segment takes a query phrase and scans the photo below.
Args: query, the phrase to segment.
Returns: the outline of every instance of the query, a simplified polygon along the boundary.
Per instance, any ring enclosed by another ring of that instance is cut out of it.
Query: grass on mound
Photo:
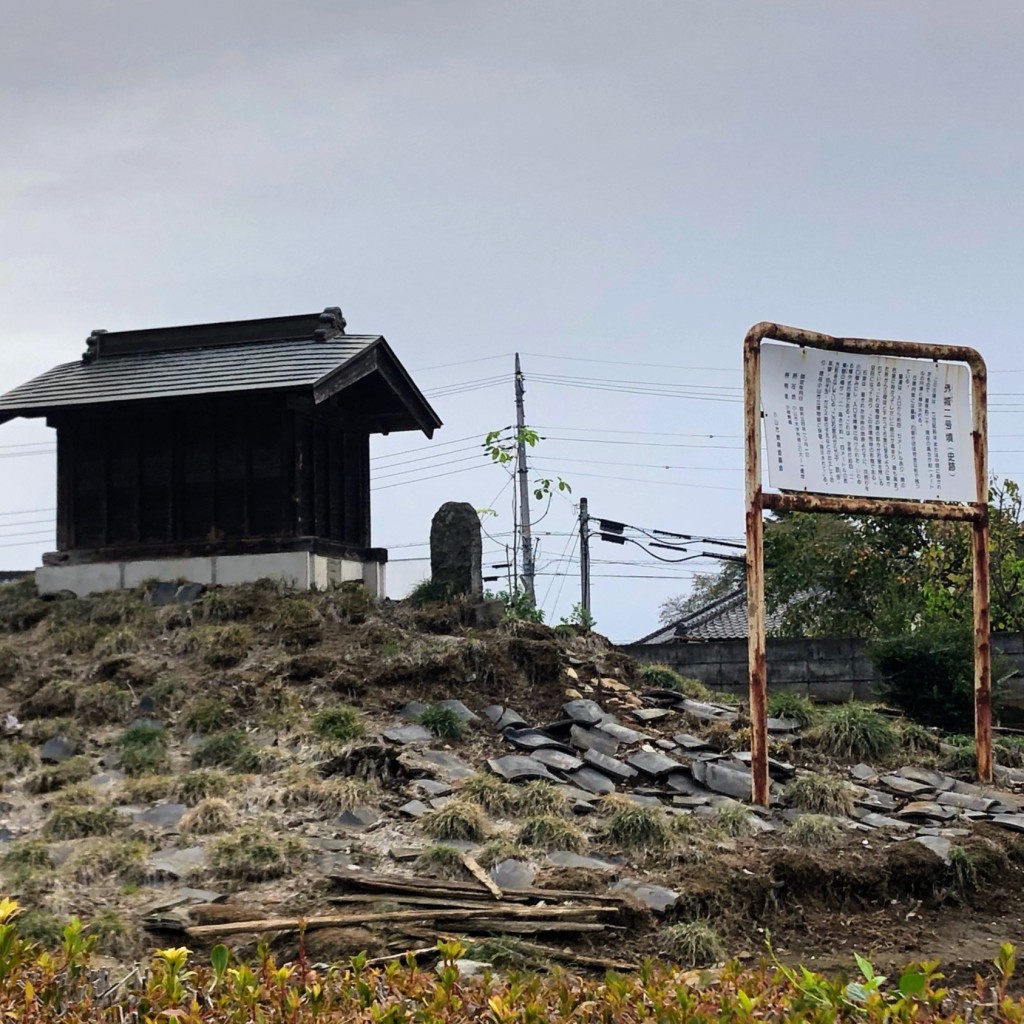
[[[696,700],[707,700],[712,696],[711,692],[706,685],[696,679],[685,677],[665,664],[658,663],[644,665],[639,668],[639,674],[645,685],[652,688],[659,689],[672,690],[686,697]]]
[[[818,706],[806,696],[789,692],[769,693],[767,705],[768,714],[772,717],[787,719],[797,722],[800,728],[807,728],[815,724],[820,719],[820,712]]]
[[[235,825],[237,816],[233,807],[224,799],[217,797],[211,797],[201,801],[184,814],[178,826],[182,834],[208,835],[227,831]]]
[[[43,827],[42,834],[45,838],[56,840],[77,839],[95,836],[106,836],[124,826],[127,820],[112,806],[87,806],[61,805],[54,808]]]
[[[587,846],[587,836],[568,819],[549,814],[542,814],[531,817],[524,821],[517,834],[516,841],[522,845],[538,847],[549,850],[565,850],[577,853],[583,852]]]
[[[210,857],[211,866],[224,877],[238,880],[256,882],[286,877],[297,872],[310,854],[306,845],[294,837],[275,833],[267,822],[250,822],[225,835],[214,843]]]
[[[893,753],[898,745],[898,737],[889,720],[877,711],[864,703],[850,702],[831,709],[819,736],[818,745],[823,752],[841,761],[854,762],[883,760]]]
[[[437,738],[455,742],[462,739],[465,731],[465,723],[453,709],[438,705],[431,705],[424,709],[419,716],[419,723]]]
[[[359,738],[365,733],[365,724],[359,711],[351,706],[341,704],[320,710],[314,717],[313,723],[316,733],[325,739],[343,742],[348,742]]]
[[[192,808],[205,799],[226,797],[234,787],[232,777],[225,772],[215,768],[201,768],[185,774],[178,780],[174,792],[180,802]]]
[[[487,821],[481,808],[476,804],[464,799],[456,799],[424,816],[422,822],[424,828],[431,837],[442,840],[471,841],[475,842],[484,840],[487,830]]]
[[[785,834],[785,839],[797,847],[832,848],[841,843],[844,835],[844,828],[833,818],[823,814],[810,813],[801,815],[790,825]]]
[[[121,734],[116,744],[120,754],[122,770],[129,776],[162,774],[167,770],[170,764],[168,752],[168,732],[164,727],[147,723],[141,723],[130,727]]]
[[[845,779],[824,773],[808,773],[792,780],[786,788],[786,796],[793,806],[809,813],[839,816],[849,816],[854,810],[854,790]]]
[[[617,849],[634,853],[661,853],[671,849],[675,840],[675,834],[668,817],[662,809],[635,804],[621,797],[607,800],[612,811],[604,825],[603,836],[606,842]]]
[[[453,880],[463,879],[468,873],[462,859],[462,853],[454,847],[444,844],[435,844],[425,848],[416,859],[414,863],[414,869],[419,874]]]
[[[663,951],[669,958],[685,967],[708,967],[725,959],[724,946],[716,930],[705,920],[695,920],[671,925],[663,930],[660,937]]]

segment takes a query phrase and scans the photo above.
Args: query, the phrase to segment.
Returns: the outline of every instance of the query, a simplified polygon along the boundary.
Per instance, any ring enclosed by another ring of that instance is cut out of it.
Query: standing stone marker
[[[482,598],[482,545],[479,518],[473,506],[466,502],[446,502],[434,515],[431,525],[430,540],[432,581],[449,585],[453,594],[465,594],[474,599]]]

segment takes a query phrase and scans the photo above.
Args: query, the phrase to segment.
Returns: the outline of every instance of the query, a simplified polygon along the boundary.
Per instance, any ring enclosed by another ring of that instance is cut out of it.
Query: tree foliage
[[[744,568],[741,562],[725,562],[718,573],[704,573],[695,575],[689,593],[685,595],[676,595],[668,598],[659,606],[659,620],[664,626],[698,611],[712,602],[728,595],[744,584]]]
[[[785,636],[850,636],[870,639],[900,636],[927,626],[933,628],[972,621],[971,533],[969,524],[915,519],[780,512],[765,523],[765,586],[768,611],[782,613],[776,633]],[[1024,497],[1015,481],[993,484],[990,494],[990,595],[993,632],[1024,630]],[[697,576],[690,594],[670,598],[661,605],[660,620],[666,623],[692,612],[743,584],[743,566],[728,562],[720,573]]]
[[[782,514],[765,525],[766,599],[769,609],[783,612],[778,633],[790,636],[857,636],[871,639],[908,634],[923,627],[934,629],[972,621],[971,534],[969,524],[883,517],[853,517],[792,513]],[[1018,484],[1008,480],[990,491],[990,595],[993,632],[1024,630],[1024,540],[1022,536],[1022,497]]]

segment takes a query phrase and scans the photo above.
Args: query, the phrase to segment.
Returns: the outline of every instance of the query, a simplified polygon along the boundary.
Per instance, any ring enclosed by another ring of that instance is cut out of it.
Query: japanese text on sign
[[[761,350],[761,386],[770,484],[778,489],[833,494],[967,502],[975,499],[968,368],[960,364],[764,344]]]

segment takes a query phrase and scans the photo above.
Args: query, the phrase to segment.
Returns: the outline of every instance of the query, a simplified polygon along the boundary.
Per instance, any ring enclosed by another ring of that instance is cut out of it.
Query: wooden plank
[[[342,883],[342,887],[399,892],[419,893],[424,891],[444,892],[480,898],[483,894],[476,884],[440,879],[395,875],[351,873],[346,875],[333,874],[328,877],[333,881]],[[530,900],[583,901],[621,905],[623,899],[619,896],[568,890],[530,888],[525,890],[505,889],[502,893],[506,899]]]
[[[464,865],[477,880],[488,889],[497,900],[503,899],[503,892],[484,870],[478,862],[468,853],[464,853],[461,858]]]
[[[493,908],[493,903],[466,899],[455,899],[443,896],[416,895],[382,892],[377,894],[353,894],[341,896],[330,896],[329,902],[336,905],[347,904],[355,904],[372,906],[379,903],[394,903],[410,906],[435,907],[439,909],[456,908],[471,910],[489,910]]]
[[[467,921],[482,917],[493,920],[495,911],[491,908],[486,910],[417,910],[294,918],[272,918],[193,927],[186,929],[187,934],[197,937],[245,932],[258,933],[328,927],[344,927],[361,924],[432,920]],[[513,919],[526,919],[535,922],[557,919],[579,921],[598,915],[618,912],[618,908],[591,905],[582,907],[508,906],[501,912]]]

